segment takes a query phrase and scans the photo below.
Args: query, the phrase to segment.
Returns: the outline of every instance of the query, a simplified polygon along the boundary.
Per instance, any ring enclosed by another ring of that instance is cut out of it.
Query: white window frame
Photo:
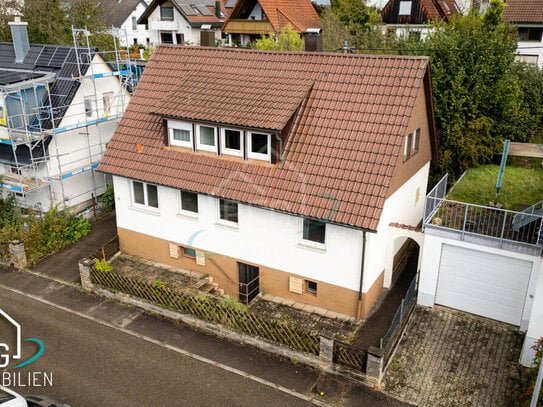
[[[221,140],[220,138],[221,152],[222,154],[235,156],[239,157],[243,157],[244,147],[244,132],[241,130],[230,128],[221,128],[220,131]],[[239,132],[240,140],[240,149],[238,150],[226,148],[226,132],[227,130]]]
[[[401,16],[410,16],[411,14],[412,5],[412,1],[400,1],[399,11],[398,15]]]
[[[147,210],[158,212],[160,207],[159,196],[159,190],[158,185],[136,180],[130,180],[130,186],[132,201],[132,205],[137,208],[141,208]],[[136,199],[134,191],[134,183],[138,183],[143,185],[144,203],[140,203],[136,202]],[[157,207],[149,205],[148,188],[150,186],[156,187],[157,197]]]
[[[219,225],[226,226],[233,229],[238,229],[239,225],[240,208],[240,204],[238,202],[226,199],[220,198],[218,199],[217,200],[217,224]],[[221,201],[230,202],[235,203],[237,206],[237,217],[238,221],[236,222],[229,220],[221,218]]]
[[[323,225],[324,229],[324,242],[322,243],[317,241],[306,239],[304,237],[305,227],[305,220],[314,221],[313,219],[306,218],[302,217],[300,220],[302,232],[301,233],[301,238],[298,244],[301,247],[308,249],[312,249],[319,252],[325,252],[326,248],[327,224],[325,221]]]
[[[179,197],[179,211],[180,215],[186,216],[188,217],[197,219],[198,218],[200,209],[199,194],[195,192],[184,190],[179,190],[178,199]],[[195,212],[189,210],[183,209],[183,203],[182,194],[183,192],[190,193],[192,193],[196,195],[197,205],[197,211]]]
[[[182,147],[193,148],[193,127],[191,123],[181,122],[169,120],[168,123],[168,134],[169,144],[172,146],[178,146]],[[189,131],[190,137],[189,141],[176,140],[173,136],[173,129],[184,130]]]
[[[196,128],[196,146],[197,150],[204,151],[208,151],[217,153],[218,152],[217,133],[217,128],[213,126],[205,125],[197,125]],[[214,141],[214,145],[212,146],[206,144],[202,144],[200,141],[200,129],[203,127],[211,128],[213,129]]]
[[[93,116],[94,110],[93,106],[94,102],[94,98],[91,96],[85,96],[84,99],[84,108],[86,117],[90,118],[91,117]]]
[[[418,129],[414,130],[412,138],[411,155],[412,156],[416,155],[419,152],[420,148],[420,140],[421,128],[416,128]]]
[[[104,116],[108,117],[111,113],[112,107],[112,101],[114,96],[114,92],[110,91],[106,92],[103,92],[102,97]]]
[[[247,143],[246,141],[247,147],[247,157],[251,159],[263,160],[266,161],[271,162],[271,134],[263,132],[255,131],[247,132],[247,137],[246,135]],[[261,134],[267,136],[267,154],[259,153],[252,152],[252,134]]]

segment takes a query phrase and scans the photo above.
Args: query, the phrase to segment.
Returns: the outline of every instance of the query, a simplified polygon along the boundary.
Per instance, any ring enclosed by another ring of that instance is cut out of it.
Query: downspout
[[[360,281],[358,295],[357,321],[358,320],[360,320],[360,307],[362,300],[363,279],[364,273],[365,252],[366,242],[366,232],[367,231],[363,230],[362,251],[361,262]]]
[[[278,144],[278,157],[279,161],[282,161],[282,154],[283,150],[282,145],[283,142],[281,138],[278,134],[274,134],[276,140]]]

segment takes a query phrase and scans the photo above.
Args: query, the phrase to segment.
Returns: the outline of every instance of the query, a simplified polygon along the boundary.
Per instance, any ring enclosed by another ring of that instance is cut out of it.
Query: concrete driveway
[[[405,335],[389,366],[384,383],[385,392],[401,400],[421,406],[493,406],[511,406],[518,381],[518,363],[522,342],[522,337],[514,326],[442,307],[427,308],[418,306],[414,312]]]

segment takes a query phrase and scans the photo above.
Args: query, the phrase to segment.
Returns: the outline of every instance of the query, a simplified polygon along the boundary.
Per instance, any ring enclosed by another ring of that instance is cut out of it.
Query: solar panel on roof
[[[36,62],[36,66],[44,67],[57,68],[61,68],[69,51],[69,48],[59,47],[44,47]]]
[[[182,10],[185,15],[197,15],[197,12],[189,5],[184,4],[180,5],[181,10]]]
[[[205,16],[213,15],[213,14],[206,6],[202,5],[195,5],[195,6],[200,13]]]

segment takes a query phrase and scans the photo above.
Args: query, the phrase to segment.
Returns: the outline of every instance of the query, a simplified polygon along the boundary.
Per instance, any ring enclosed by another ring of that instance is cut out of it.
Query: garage
[[[442,248],[439,275],[435,303],[519,326],[521,321],[533,262],[479,251],[457,246],[444,244]]]

